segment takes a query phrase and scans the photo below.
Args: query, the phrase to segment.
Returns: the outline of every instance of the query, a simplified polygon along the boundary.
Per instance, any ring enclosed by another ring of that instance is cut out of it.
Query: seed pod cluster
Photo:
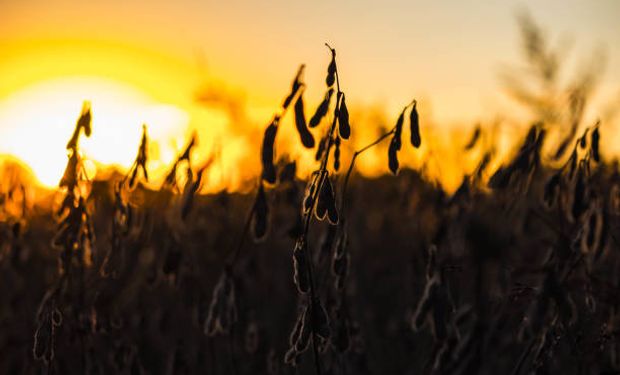
[[[313,329],[316,334],[321,338],[327,340],[330,336],[330,330],[329,319],[326,311],[321,302],[318,298],[315,298],[311,306],[313,313]]]
[[[129,175],[129,187],[134,188],[136,184],[137,180],[138,172],[141,170],[146,181],[148,182],[148,173],[146,168],[146,164],[148,159],[147,148],[148,150],[148,141],[147,130],[146,125],[143,125],[143,129],[141,141],[139,148],[138,154]]]
[[[78,119],[72,136],[68,142],[66,146],[66,150],[77,150],[78,145],[79,141],[79,136],[82,129],[84,130],[84,134],[88,137],[90,137],[92,130],[91,126],[92,120],[91,110],[91,106],[90,102],[86,101],[83,104],[80,117]]]
[[[188,162],[188,164],[191,160],[191,153],[193,149],[196,145],[198,140],[197,138],[197,134],[194,132],[191,137],[183,152],[177,159],[179,162],[184,161]]]
[[[527,318],[529,329],[533,332],[539,332],[545,326],[549,311],[552,307],[554,301],[561,320],[567,325],[573,325],[577,318],[577,313],[575,303],[570,295],[561,283],[555,264],[546,265],[546,272],[540,290],[538,297],[532,304],[529,309]]]
[[[319,192],[317,202],[315,206],[315,215],[318,220],[323,220],[327,217],[328,221],[333,225],[337,224],[339,216],[336,205],[336,199],[331,181],[328,172],[324,170],[322,177],[319,181]]]
[[[253,223],[252,227],[254,240],[257,241],[263,240],[266,236],[268,230],[269,216],[269,208],[265,191],[262,182],[260,182],[256,198],[253,215]]]
[[[314,299],[299,312],[294,328],[289,337],[289,349],[285,355],[285,362],[293,367],[297,365],[301,354],[306,351],[311,340],[315,338],[321,343],[325,344],[326,340],[330,337],[330,328],[328,316],[319,299]]]
[[[577,167],[577,163],[578,159],[576,148],[575,148],[571,154],[571,155],[568,161],[568,177],[571,181],[574,178]]]
[[[181,208],[181,219],[184,220],[187,218],[192,209],[195,195],[198,191],[200,187],[202,177],[202,173],[199,173],[196,179],[194,179],[194,174],[192,170],[188,167],[186,174],[187,174],[187,181],[183,189]]]
[[[399,166],[398,153],[401,149],[402,145],[402,130],[405,119],[405,113],[409,106],[408,104],[401,112],[394,127],[392,137],[388,149],[388,166],[391,172],[395,175],[398,173]],[[420,147],[421,143],[419,124],[419,116],[417,110],[417,101],[413,100],[411,104],[412,108],[409,117],[411,137],[411,143],[413,147],[418,148]]]
[[[68,162],[62,177],[59,183],[59,187],[66,187],[68,191],[72,191],[77,186],[79,178],[79,173],[78,173],[80,162],[80,158],[77,152],[71,152]]]
[[[197,136],[195,132],[194,132],[191,137],[183,152],[179,155],[173,164],[164,181],[163,185],[166,187],[177,187],[177,169],[181,163],[186,162],[189,169],[189,165],[191,160],[191,153],[197,142]]]
[[[519,176],[530,176],[540,165],[540,154],[545,137],[545,133],[540,124],[533,124],[529,130],[525,140],[516,156],[508,165],[502,166],[492,175],[487,185],[493,189],[506,189],[510,184],[511,180]]]
[[[285,356],[285,363],[295,367],[298,364],[300,355],[307,349],[311,338],[312,330],[310,307],[309,304],[299,313],[294,327],[289,338],[289,343],[290,347]]]
[[[278,115],[276,115],[270,124],[265,130],[263,140],[261,151],[262,171],[262,179],[266,182],[272,184],[276,183],[276,169],[274,163],[274,145],[280,119]]]
[[[212,155],[198,170],[195,174],[194,178],[194,173],[188,160],[187,172],[186,170],[187,176],[186,183],[183,189],[181,212],[181,219],[185,220],[193,207],[194,198],[199,191],[202,185],[203,177],[205,172],[214,161],[214,157]]]
[[[209,336],[214,336],[218,334],[227,334],[232,326],[237,320],[237,313],[234,281],[230,269],[225,269],[214,289],[207,317],[204,326],[204,332]]]
[[[77,197],[71,192],[65,200],[70,204],[63,212],[63,216],[57,226],[55,235],[52,240],[52,246],[56,248],[62,249],[60,257],[60,272],[64,273],[68,271],[68,267],[73,264],[73,259],[77,260],[81,265],[88,266],[92,263],[92,255],[90,250],[94,241],[94,232],[90,218],[87,210],[85,201],[83,197]]]
[[[436,258],[436,246],[432,244],[429,248],[426,278],[426,283],[423,295],[419,302],[411,320],[411,326],[414,331],[418,331],[423,327],[425,323],[428,323],[436,341],[443,342],[447,337],[447,323],[452,312],[452,308],[446,288],[442,281],[441,271],[439,270]]]

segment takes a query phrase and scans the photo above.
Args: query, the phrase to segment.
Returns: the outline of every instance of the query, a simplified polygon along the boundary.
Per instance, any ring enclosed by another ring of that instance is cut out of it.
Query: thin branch
[[[341,195],[341,212],[343,212],[345,207],[345,202],[346,194],[351,173],[352,173],[357,157],[364,152],[371,148],[375,146],[387,138],[395,132],[395,127],[389,131],[380,136],[380,137],[371,143],[354,152],[346,174]]]

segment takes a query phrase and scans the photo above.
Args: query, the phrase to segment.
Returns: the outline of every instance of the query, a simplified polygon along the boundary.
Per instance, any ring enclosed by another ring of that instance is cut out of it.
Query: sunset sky
[[[242,125],[262,128],[288,88],[299,63],[305,63],[309,102],[312,106],[322,97],[324,71],[329,57],[323,43],[330,42],[338,51],[342,83],[352,107],[379,106],[391,114],[415,96],[423,103],[420,110],[436,123],[467,125],[479,119],[488,119],[511,108],[497,76],[504,68],[521,62],[516,14],[526,9],[550,35],[552,44],[570,40],[571,56],[586,56],[599,48],[607,55],[606,71],[595,102],[601,105],[620,96],[620,2],[616,1],[415,1],[270,1],[150,0],[65,1],[22,0],[0,2],[0,153],[21,154],[34,134],[45,135],[37,147],[54,149],[66,140],[84,99],[92,100],[96,120],[98,105],[101,124],[97,143],[85,144],[92,157],[107,163],[127,164],[133,158],[142,122],[148,122],[156,138],[174,143],[169,150],[161,144],[161,163],[169,161],[191,127],[200,128],[211,139],[206,142],[212,149],[221,140],[222,151],[241,158],[248,141],[232,137],[226,142],[227,134],[243,132]],[[243,121],[234,124],[219,109],[198,107],[193,98],[199,87],[212,87],[241,109]],[[29,164],[49,162],[50,156],[30,156]],[[60,172],[47,168],[50,184]],[[123,141],[115,140],[121,130],[126,132]],[[57,153],[57,163],[64,163],[65,155]]]

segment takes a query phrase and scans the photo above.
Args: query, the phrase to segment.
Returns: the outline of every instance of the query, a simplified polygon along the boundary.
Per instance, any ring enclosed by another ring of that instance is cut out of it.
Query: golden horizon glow
[[[259,151],[264,129],[286,93],[298,64],[306,63],[306,113],[307,117],[323,95],[325,69],[329,58],[322,42],[329,41],[337,48],[343,86],[352,115],[353,138],[343,145],[343,166],[352,152],[376,138],[379,126],[391,126],[403,104],[418,98],[424,143],[420,150],[402,152],[401,165],[425,170],[429,177],[440,181],[449,191],[454,189],[475,160],[463,161],[458,148],[477,120],[487,124],[506,114],[498,138],[506,151],[526,126],[497,81],[497,71],[505,63],[519,62],[518,29],[513,17],[522,1],[512,1],[509,6],[483,3],[467,6],[452,4],[396,1],[389,4],[362,1],[359,6],[321,2],[312,7],[276,0],[271,8],[257,2],[203,3],[181,0],[179,4],[159,1],[89,2],[27,0],[27,6],[21,3],[4,4],[0,21],[0,154],[9,154],[24,160],[44,186],[55,187],[66,163],[65,144],[75,124],[83,99],[93,102],[93,135],[80,143],[85,157],[102,168],[112,165],[124,170],[133,162],[143,122],[147,124],[152,142],[149,169],[153,177],[164,172],[192,133],[197,132],[199,144],[194,155],[197,166],[215,152],[219,155],[207,175],[205,192],[243,188],[260,173]],[[574,0],[541,4],[523,0],[537,8],[533,15],[552,35],[573,30],[581,39],[579,57],[601,42],[608,43],[610,74],[601,81],[600,95],[593,98],[583,124],[597,117],[618,89],[620,34],[612,15],[618,4],[606,0],[591,8]],[[314,167],[313,152],[301,148],[290,113],[278,133],[277,154],[297,159],[300,176],[304,176]],[[385,144],[359,158],[358,169],[365,176],[387,173]],[[603,148],[620,154],[620,144],[611,135],[617,127],[611,122],[603,124]],[[196,102],[196,93],[206,87],[211,93],[210,101]],[[321,130],[312,131],[318,140]],[[341,17],[324,17],[333,12]]]
[[[63,150],[75,124],[83,100],[91,101],[94,113],[93,122],[94,134],[92,138],[83,137],[80,146],[85,158],[107,165],[116,165],[127,169],[133,162],[140,139],[142,122],[148,124],[150,137],[159,152],[155,153],[151,168],[155,170],[171,162],[175,156],[171,141],[183,142],[182,136],[188,125],[188,115],[180,109],[170,105],[156,104],[146,95],[129,86],[105,79],[90,77],[67,77],[42,82],[25,88],[6,98],[0,105],[0,123],[11,124],[0,139],[0,149],[20,159],[28,165],[42,184],[47,187],[57,186],[67,161]]]
[[[123,171],[130,167],[135,158],[143,124],[147,124],[150,143],[148,168],[153,181],[158,182],[192,133],[196,132],[199,137],[199,146],[194,154],[197,164],[218,147],[221,158],[206,175],[209,181],[206,191],[212,191],[226,187],[237,188],[245,175],[231,175],[226,173],[247,156],[243,137],[230,135],[228,114],[219,109],[200,106],[195,102],[194,93],[200,81],[196,71],[182,61],[165,55],[127,45],[101,41],[68,39],[39,41],[13,45],[10,54],[0,52],[0,122],[1,126],[0,153],[15,156],[30,167],[41,184],[48,189],[57,186],[67,161],[64,146],[73,131],[83,100],[91,101],[93,110],[93,134],[91,138],[81,137],[81,150],[86,158],[102,168],[113,166]],[[229,138],[225,145],[219,144],[223,138]]]

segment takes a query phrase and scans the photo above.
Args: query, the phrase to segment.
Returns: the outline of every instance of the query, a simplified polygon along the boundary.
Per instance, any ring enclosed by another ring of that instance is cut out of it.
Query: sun
[[[156,169],[171,162],[188,129],[189,117],[185,111],[174,105],[160,103],[136,87],[103,77],[89,76],[70,76],[51,79],[24,87],[0,101],[0,153],[13,155],[28,165],[42,185],[49,187],[57,186],[67,161],[65,145],[71,135],[84,100],[91,101],[93,116],[93,138],[82,138],[81,149],[86,158],[104,165],[115,165],[125,169],[133,162],[140,140],[142,124],[147,124],[153,150],[151,168]]]

